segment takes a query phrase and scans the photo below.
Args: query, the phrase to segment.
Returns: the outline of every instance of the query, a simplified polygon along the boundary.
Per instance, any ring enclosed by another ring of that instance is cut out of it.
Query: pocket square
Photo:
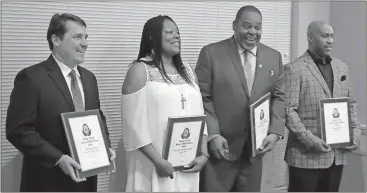
[[[341,81],[347,80],[346,79],[346,75],[344,75],[341,77]]]

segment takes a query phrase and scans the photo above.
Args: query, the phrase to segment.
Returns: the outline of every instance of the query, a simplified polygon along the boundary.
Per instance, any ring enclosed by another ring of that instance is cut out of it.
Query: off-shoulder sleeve
[[[151,143],[150,132],[148,127],[147,106],[146,89],[146,85],[136,92],[131,94],[126,95],[122,95],[121,104],[122,125],[124,146],[126,151],[131,151],[142,147]]]

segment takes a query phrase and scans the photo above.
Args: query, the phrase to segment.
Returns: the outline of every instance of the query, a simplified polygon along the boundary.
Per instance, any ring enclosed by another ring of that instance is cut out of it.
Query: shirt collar
[[[330,64],[332,59],[330,56],[328,56],[323,59],[319,57],[308,49],[307,51],[310,56],[315,63],[318,64]]]
[[[240,54],[240,55],[245,51],[244,47],[243,49],[241,45],[240,47],[240,45],[237,41],[235,37],[233,36],[234,39],[237,45],[238,51]],[[249,50],[251,54],[252,53],[255,57],[257,53],[257,46],[253,46],[255,47]]]
[[[70,68],[62,62],[52,53],[52,55],[58,65],[59,66],[64,77],[64,78],[68,76],[72,70],[71,68]],[[76,73],[77,76],[80,77],[80,74],[77,68],[77,67],[76,65],[73,69]]]

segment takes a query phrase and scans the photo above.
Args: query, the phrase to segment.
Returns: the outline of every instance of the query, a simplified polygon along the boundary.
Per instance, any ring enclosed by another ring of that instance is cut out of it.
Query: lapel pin
[[[273,76],[274,75],[274,71],[272,70],[270,70],[270,76]]]
[[[259,64],[259,68],[262,68],[262,64]]]

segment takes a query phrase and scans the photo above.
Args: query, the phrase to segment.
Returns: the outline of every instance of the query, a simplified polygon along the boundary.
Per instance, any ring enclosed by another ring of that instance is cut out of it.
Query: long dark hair
[[[164,20],[169,20],[176,24],[169,16],[160,15],[150,19],[145,23],[142,34],[139,53],[136,62],[144,62],[149,65],[155,66],[159,71],[162,75],[163,79],[167,82],[167,80],[172,81],[167,74],[162,61],[162,33]],[[183,64],[180,53],[178,53],[171,58],[176,68],[178,73],[187,83],[191,84],[192,82]],[[152,56],[153,60],[150,62],[140,60],[147,56]]]

